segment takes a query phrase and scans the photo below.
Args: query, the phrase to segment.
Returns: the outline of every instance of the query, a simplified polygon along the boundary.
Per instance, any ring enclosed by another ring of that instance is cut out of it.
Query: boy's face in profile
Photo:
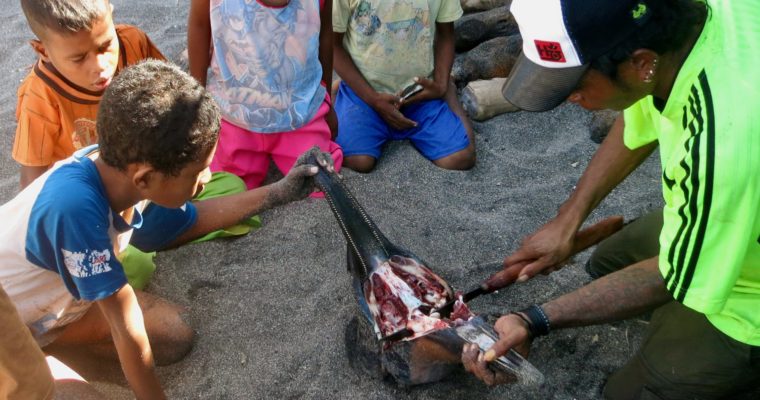
[[[63,76],[74,84],[84,89],[97,92],[103,91],[110,83],[116,71],[119,54],[119,45],[110,10],[93,22],[90,31],[83,30],[75,33],[62,33],[48,29],[40,40],[32,40],[32,46],[43,59],[51,63]]]
[[[187,164],[180,172],[177,176],[157,172],[149,185],[149,191],[144,194],[145,198],[159,205],[169,208],[179,208],[201,192],[206,184],[210,181],[211,177],[209,166],[212,160],[216,147],[215,146],[205,159]]]

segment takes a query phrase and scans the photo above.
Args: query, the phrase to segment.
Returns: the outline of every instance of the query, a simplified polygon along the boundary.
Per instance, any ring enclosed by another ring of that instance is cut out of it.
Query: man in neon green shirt
[[[639,353],[608,380],[603,396],[616,399],[657,398],[723,398],[760,382],[760,160],[760,118],[753,115],[760,106],[760,67],[760,10],[754,0],[658,0],[514,0],[511,7],[524,39],[523,53],[502,92],[515,106],[532,111],[548,110],[566,99],[589,109],[624,109],[558,215],[525,240],[520,249],[505,259],[505,267],[523,266],[518,281],[559,268],[569,255],[575,233],[597,204],[659,145],[661,158],[664,208],[636,220],[600,246],[588,264],[589,273],[600,279],[562,297],[500,318],[495,325],[501,340],[480,358],[477,349],[467,348],[462,355],[466,368],[491,385],[503,379],[486,369],[486,362],[512,348],[525,345],[533,338],[555,329],[613,321],[656,309]]]

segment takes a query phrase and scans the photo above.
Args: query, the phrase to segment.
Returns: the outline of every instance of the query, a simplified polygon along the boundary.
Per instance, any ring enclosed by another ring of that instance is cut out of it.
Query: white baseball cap
[[[592,60],[608,52],[631,35],[649,20],[651,13],[645,0],[513,0],[510,10],[518,24],[523,41],[523,49],[502,89],[503,96],[515,106],[526,111],[546,111],[562,103],[576,87]]]

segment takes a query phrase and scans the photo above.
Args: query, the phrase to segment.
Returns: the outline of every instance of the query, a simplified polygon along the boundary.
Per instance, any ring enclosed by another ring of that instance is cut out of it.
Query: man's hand
[[[468,343],[463,347],[462,356],[462,360],[465,370],[473,374],[487,385],[492,386],[500,385],[510,383],[515,381],[514,377],[508,374],[493,370],[489,368],[484,358],[484,354],[480,352],[479,348],[476,344]]]
[[[307,163],[309,156],[314,156],[318,164],[329,171],[334,171],[333,161],[329,153],[321,152],[317,146],[314,146],[299,157],[291,169],[285,177],[279,181],[272,184],[268,193],[264,200],[265,208],[269,208],[282,205],[308,197],[315,189],[314,181],[312,177],[318,173],[318,166]]]
[[[388,125],[397,130],[403,130],[412,128],[417,126],[416,122],[410,119],[406,118],[400,110],[401,100],[398,96],[385,93],[377,93],[374,100],[371,104],[372,108],[379,114]]]
[[[422,90],[416,94],[406,99],[401,101],[401,106],[425,100],[437,99],[442,98],[445,96],[448,86],[448,82],[439,83],[433,80],[422,77],[415,77],[413,81],[422,86]]]
[[[572,254],[576,232],[575,228],[557,219],[553,219],[532,234],[523,239],[520,248],[504,260],[504,269],[520,263],[525,265],[518,274],[517,282],[524,282],[539,273],[547,274],[560,269]]]
[[[504,270],[501,274],[509,277],[507,284],[515,280],[521,282],[528,279],[538,273],[547,274],[561,268],[567,259],[580,252],[606,239],[621,229],[624,225],[624,220],[622,216],[610,216],[577,232],[574,224],[562,221],[560,215],[543,226],[535,233],[524,239],[520,249],[504,261]]]
[[[528,332],[527,324],[519,317],[512,314],[508,314],[498,319],[494,327],[500,338],[485,354],[481,353],[477,345],[471,344],[467,344],[463,349],[462,356],[462,360],[465,370],[473,374],[489,386],[499,385],[514,382],[516,378],[509,374],[498,372],[488,368],[487,363],[492,361],[505,354],[512,348],[516,350],[526,357],[529,350],[530,342],[530,336]]]

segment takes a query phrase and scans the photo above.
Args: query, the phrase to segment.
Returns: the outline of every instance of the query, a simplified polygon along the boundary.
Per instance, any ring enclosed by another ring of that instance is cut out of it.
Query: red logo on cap
[[[556,42],[540,41],[542,40],[535,40],[535,44],[540,58],[545,61],[556,62],[566,62],[560,43]]]

